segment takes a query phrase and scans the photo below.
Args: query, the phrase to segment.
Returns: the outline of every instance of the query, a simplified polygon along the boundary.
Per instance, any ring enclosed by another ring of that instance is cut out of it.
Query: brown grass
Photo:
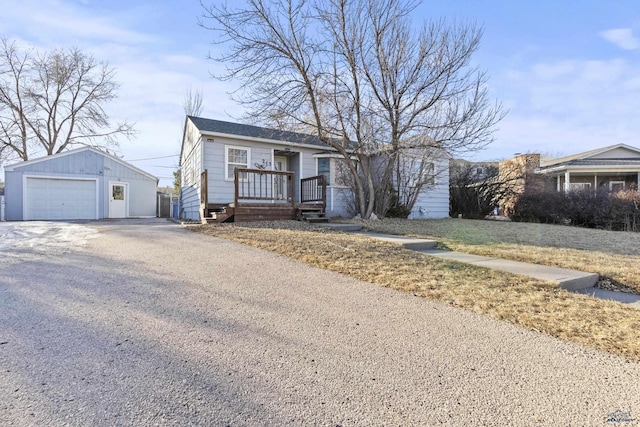
[[[456,219],[412,221],[395,219],[386,219],[382,221],[362,221],[365,228],[371,231],[435,239],[452,250],[473,254],[565,268],[595,273],[623,284],[640,293],[640,234],[636,233],[596,230],[556,225]]]
[[[209,235],[232,240],[279,253],[325,269],[334,271],[376,284],[467,309],[555,336],[562,339],[623,356],[633,360],[640,360],[640,311],[616,303],[567,292],[550,283],[468,265],[438,259],[404,249],[399,246],[356,235],[316,229],[294,221],[283,222],[200,226],[197,230]]]

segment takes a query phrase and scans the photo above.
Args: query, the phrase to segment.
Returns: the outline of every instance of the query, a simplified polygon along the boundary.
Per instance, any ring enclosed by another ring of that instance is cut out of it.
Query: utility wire
[[[125,160],[130,162],[134,161],[138,161],[151,160],[167,158],[180,156],[178,155],[180,154],[173,154],[175,155],[170,155],[157,157],[147,158],[137,159]]]

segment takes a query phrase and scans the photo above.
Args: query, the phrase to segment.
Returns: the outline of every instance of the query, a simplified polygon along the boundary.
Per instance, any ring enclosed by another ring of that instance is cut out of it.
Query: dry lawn
[[[452,250],[473,254],[565,268],[594,273],[624,285],[635,291],[640,293],[640,234],[636,233],[606,231],[556,225],[456,219],[413,221],[392,219],[386,219],[382,221],[361,221],[366,229],[377,232],[435,239]]]
[[[510,322],[566,340],[640,361],[640,311],[616,303],[567,292],[550,283],[454,262],[442,260],[405,249],[397,245],[355,235],[316,228],[294,221],[225,225],[211,225],[195,227],[198,231],[216,237],[228,239],[279,253],[319,267],[355,277],[362,280],[488,315],[494,318]],[[415,230],[409,234],[436,237],[435,233]],[[399,227],[401,223],[384,221],[380,226]],[[464,240],[462,236],[446,240],[448,245]],[[487,234],[486,238],[493,246],[498,241]],[[392,232],[392,228],[383,229],[375,227],[376,231]],[[485,246],[466,242],[467,246]],[[451,234],[440,229],[442,234]]]

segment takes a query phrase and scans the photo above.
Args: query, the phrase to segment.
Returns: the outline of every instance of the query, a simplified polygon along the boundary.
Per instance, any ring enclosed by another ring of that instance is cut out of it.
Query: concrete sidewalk
[[[592,296],[598,298],[616,301],[640,310],[640,295],[628,293],[604,290],[594,287],[599,279],[599,274],[548,266],[488,257],[474,255],[452,251],[436,250],[437,241],[426,239],[413,238],[402,236],[359,231],[359,229],[349,228],[344,229],[332,227],[336,224],[327,224],[327,226],[344,231],[351,231],[358,234],[380,240],[398,244],[406,248],[443,259],[475,265],[482,267],[530,277],[541,280],[556,282],[562,289]]]
[[[597,282],[599,278],[598,274],[541,265],[515,261],[493,258],[449,251],[430,250],[421,252],[444,259],[456,261],[515,274],[523,275],[542,280],[555,282],[564,289],[572,291],[593,287]]]

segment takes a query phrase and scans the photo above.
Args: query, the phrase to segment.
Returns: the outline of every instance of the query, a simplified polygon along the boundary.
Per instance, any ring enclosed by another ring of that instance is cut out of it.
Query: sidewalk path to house
[[[273,253],[192,232],[168,221],[101,221],[85,225],[99,234],[65,253],[0,251],[0,425],[97,426],[126,425],[319,425],[326,426],[395,425],[408,426],[561,425],[599,426],[610,425],[640,425],[640,364],[571,344],[509,324],[319,269]]]
[[[341,231],[353,232],[373,238],[398,244],[408,249],[424,253],[431,256],[506,272],[531,277],[536,279],[555,282],[564,289],[592,296],[598,298],[616,301],[633,308],[640,309],[640,295],[630,293],[610,291],[593,287],[595,286],[599,278],[598,274],[548,266],[475,255],[452,251],[440,250],[435,249],[438,241],[417,238],[360,231],[361,227],[357,225],[328,223],[319,225],[334,228]]]

